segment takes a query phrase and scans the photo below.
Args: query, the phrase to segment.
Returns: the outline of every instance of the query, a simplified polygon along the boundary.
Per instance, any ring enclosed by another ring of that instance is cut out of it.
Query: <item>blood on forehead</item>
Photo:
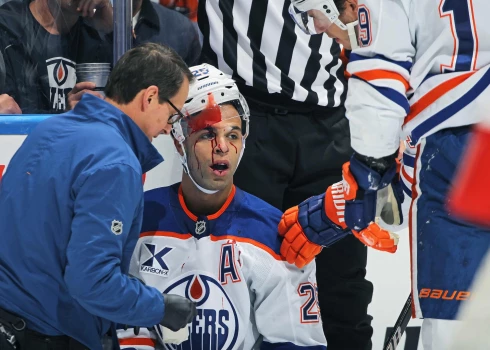
[[[220,106],[216,103],[214,97],[211,92],[208,96],[208,101],[205,109],[198,114],[192,117],[189,117],[188,123],[189,133],[190,134],[209,127],[217,123],[221,122],[222,118]]]

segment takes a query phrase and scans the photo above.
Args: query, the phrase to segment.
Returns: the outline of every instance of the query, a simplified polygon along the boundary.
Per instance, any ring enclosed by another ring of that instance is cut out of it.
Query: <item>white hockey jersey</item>
[[[131,329],[117,332],[122,349],[151,349],[155,348],[191,350],[244,349],[326,349],[326,342],[323,332],[317,300],[317,289],[314,262],[300,270],[282,260],[279,254],[280,241],[277,232],[277,225],[281,216],[280,211],[252,195],[235,188],[221,210],[216,215],[196,217],[186,208],[179,184],[146,192],[142,231],[131,262],[130,273],[164,293],[184,296],[197,303],[198,315],[189,326],[189,339],[179,345],[171,344],[159,344],[157,332],[142,329],[137,337]]]
[[[485,0],[359,0],[359,25],[360,47],[352,52],[347,69],[351,76],[346,104],[347,116],[350,122],[353,148],[361,154],[378,158],[392,154],[398,149],[400,138],[407,141],[409,148],[417,145],[420,139],[445,128],[469,125],[480,121],[484,115],[489,113],[490,101],[490,27],[486,23],[490,2]]]

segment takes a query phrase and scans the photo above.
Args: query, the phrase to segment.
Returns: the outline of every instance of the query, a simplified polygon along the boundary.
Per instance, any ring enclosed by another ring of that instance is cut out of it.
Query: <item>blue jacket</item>
[[[142,175],[164,160],[137,125],[117,108],[87,93],[71,112],[48,118],[36,127],[13,157],[0,184],[0,307],[26,319],[28,328],[49,335],[69,335],[91,349],[102,349],[100,340],[112,322],[149,327],[160,322],[164,312],[163,297],[156,289],[145,286],[137,280],[127,276],[130,259],[140,232],[143,209],[143,194]]]

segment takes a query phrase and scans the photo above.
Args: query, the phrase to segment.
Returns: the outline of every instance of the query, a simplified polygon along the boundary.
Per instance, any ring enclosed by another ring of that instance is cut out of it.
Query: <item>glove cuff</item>
[[[397,167],[396,158],[393,159],[388,168],[384,168],[382,174],[378,172],[373,168],[370,167],[362,161],[358,159],[356,155],[352,155],[348,169],[354,178],[359,188],[363,190],[367,193],[377,191],[387,186],[391,183],[397,172]],[[384,166],[388,164],[383,161]]]
[[[347,227],[345,223],[345,206],[344,191],[342,181],[329,186],[325,194],[324,201],[324,220],[328,221],[342,229],[346,229]]]
[[[325,211],[325,194],[312,197],[299,205],[298,222],[302,228],[306,236],[311,242],[324,247],[329,246],[350,233],[350,230],[344,229],[330,220]]]
[[[387,170],[391,168],[396,161],[399,151],[397,150],[394,154],[384,157],[380,158],[376,158],[362,155],[358,153],[354,153],[351,158],[358,160],[364,164],[369,168],[381,175],[383,175]]]

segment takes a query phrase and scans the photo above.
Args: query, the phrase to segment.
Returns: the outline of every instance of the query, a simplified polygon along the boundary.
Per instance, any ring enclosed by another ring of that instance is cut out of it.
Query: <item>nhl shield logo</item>
[[[122,232],[123,228],[123,224],[122,222],[117,220],[113,220],[112,223],[111,227],[111,231],[116,235],[120,235]]]
[[[195,232],[198,236],[199,235],[203,234],[206,230],[206,222],[202,220],[203,221],[197,221],[196,223]]]

